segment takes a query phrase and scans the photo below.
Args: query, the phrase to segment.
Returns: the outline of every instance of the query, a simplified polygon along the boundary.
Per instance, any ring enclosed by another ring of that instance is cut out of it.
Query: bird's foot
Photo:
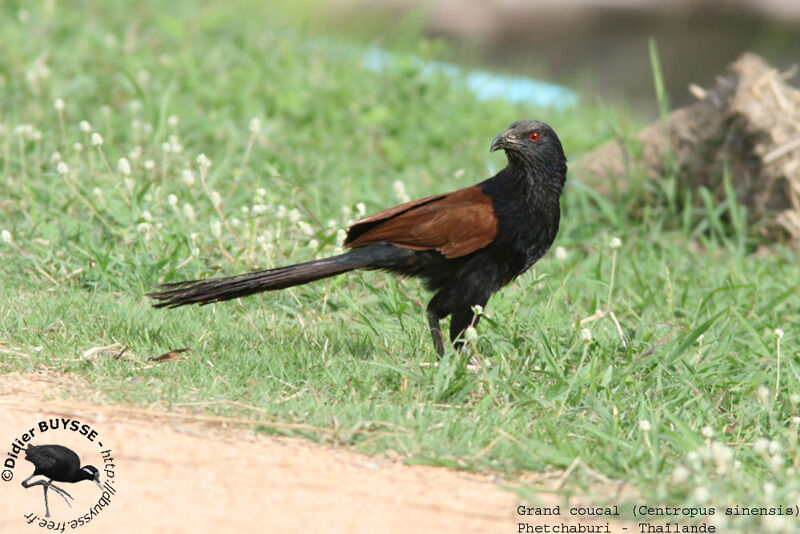
[[[61,496],[71,508],[71,503],[69,499],[74,500],[74,498],[67,492],[61,488],[58,487],[51,483],[47,486]]]

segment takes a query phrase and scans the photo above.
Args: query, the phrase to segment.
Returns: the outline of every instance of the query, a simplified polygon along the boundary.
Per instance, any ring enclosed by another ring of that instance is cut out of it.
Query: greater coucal
[[[458,349],[462,345],[461,334],[481,317],[472,311],[476,305],[485,306],[490,296],[524,272],[546,253],[557,233],[560,216],[559,199],[566,181],[567,163],[561,144],[555,132],[544,122],[524,120],[514,123],[493,141],[490,151],[505,150],[509,164],[494,176],[474,186],[401,204],[359,220],[350,227],[344,245],[353,250],[340,255],[279,268],[252,272],[231,277],[164,284],[148,296],[156,300],[155,307],[174,307],[193,303],[205,304],[295,286],[357,269],[381,270],[424,279],[427,288],[435,293],[427,308],[427,316],[436,351],[440,358],[445,353],[439,320],[451,314],[450,337]]]

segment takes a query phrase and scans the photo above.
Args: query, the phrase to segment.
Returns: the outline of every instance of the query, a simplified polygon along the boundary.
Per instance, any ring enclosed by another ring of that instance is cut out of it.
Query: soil
[[[112,450],[115,492],[101,512],[80,530],[87,532],[348,532],[518,532],[516,509],[521,499],[497,478],[426,466],[410,466],[396,460],[371,457],[347,450],[290,438],[263,436],[241,426],[221,424],[185,413],[154,411],[103,403],[100,395],[74,377],[41,372],[4,375],[0,387],[0,420],[2,456],[5,461],[12,441],[40,421],[52,418],[73,418],[96,429],[104,443],[100,448]],[[19,483],[33,472],[33,465],[19,457],[10,482],[1,481],[0,532],[34,532],[44,513],[41,487],[23,488]],[[89,482],[57,484],[75,498],[71,509],[52,490],[48,493],[51,516],[55,526],[87,512],[100,495],[100,490]],[[104,462],[85,436],[64,429],[36,435],[30,442],[41,445],[52,440],[68,446],[100,468]],[[557,505],[561,500],[552,494],[542,493],[537,505]],[[26,525],[25,514],[36,514],[34,524]],[[533,525],[543,523],[530,515],[523,520]]]

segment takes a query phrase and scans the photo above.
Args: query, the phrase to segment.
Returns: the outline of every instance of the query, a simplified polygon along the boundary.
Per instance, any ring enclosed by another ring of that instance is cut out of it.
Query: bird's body
[[[49,508],[47,500],[47,490],[52,489],[64,498],[69,506],[70,502],[66,498],[73,499],[66,491],[52,484],[53,481],[71,483],[87,480],[93,481],[102,489],[99,480],[99,471],[93,466],[89,465],[81,467],[79,456],[69,448],[59,445],[42,445],[38,446],[28,445],[24,458],[34,464],[35,468],[34,473],[22,482],[23,487],[27,488],[37,485],[43,485],[46,510],[46,517],[49,517]],[[41,480],[33,483],[27,483],[32,478],[39,475],[44,476],[48,481]]]
[[[282,289],[357,269],[378,269],[402,275],[422,278],[434,295],[426,310],[436,352],[442,357],[444,350],[438,321],[451,315],[450,338],[459,347],[462,332],[478,319],[472,311],[476,305],[485,306],[492,294],[524,272],[545,254],[556,237],[560,216],[559,198],[566,180],[566,162],[560,142],[550,127],[538,121],[518,121],[494,140],[492,150],[503,148],[510,164],[492,178],[470,187],[405,203],[364,218],[350,226],[344,245],[353,249],[341,255],[281,268],[255,272],[227,278],[165,284],[159,292],[150,294],[158,307],[221,301],[267,290]]]

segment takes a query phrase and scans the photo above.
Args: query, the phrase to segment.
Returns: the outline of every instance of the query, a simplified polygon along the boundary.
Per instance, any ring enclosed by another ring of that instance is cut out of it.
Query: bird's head
[[[81,480],[91,480],[102,490],[103,488],[99,480],[100,474],[97,468],[91,465],[87,465],[81,468]]]
[[[521,165],[535,172],[543,171],[549,175],[555,175],[562,179],[562,186],[566,173],[566,160],[560,140],[551,127],[545,123],[535,120],[521,120],[511,124],[507,130],[496,137],[490,148],[491,152],[501,149],[505,151],[510,164],[515,166]]]

